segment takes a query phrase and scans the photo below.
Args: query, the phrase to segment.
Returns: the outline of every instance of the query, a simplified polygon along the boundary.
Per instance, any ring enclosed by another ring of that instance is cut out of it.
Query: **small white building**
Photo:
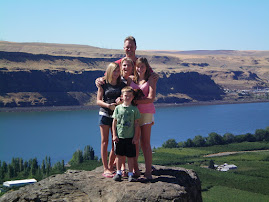
[[[28,184],[36,183],[38,181],[34,179],[26,179],[24,180],[19,180],[11,181],[7,181],[3,183],[3,186],[10,187],[16,186],[20,186]]]
[[[230,164],[230,165],[226,163],[222,164],[224,165],[215,166],[217,165],[214,166],[217,167],[217,170],[225,172],[229,170],[236,169],[237,169],[237,166],[233,164]]]

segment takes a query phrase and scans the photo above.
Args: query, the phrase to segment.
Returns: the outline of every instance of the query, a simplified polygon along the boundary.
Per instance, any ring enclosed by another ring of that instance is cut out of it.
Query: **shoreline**
[[[95,105],[89,105],[87,106],[55,106],[25,107],[4,108],[0,108],[0,113],[3,112],[41,112],[60,111],[70,111],[91,110],[95,110],[99,109],[99,106]],[[258,103],[260,103],[269,102],[269,100],[247,100],[237,101],[233,100],[227,101],[221,101],[223,100],[218,101],[214,100],[216,101],[202,101],[198,102],[180,103],[154,103],[154,104],[156,108],[167,107],[174,107],[193,106],[214,105],[237,104]]]

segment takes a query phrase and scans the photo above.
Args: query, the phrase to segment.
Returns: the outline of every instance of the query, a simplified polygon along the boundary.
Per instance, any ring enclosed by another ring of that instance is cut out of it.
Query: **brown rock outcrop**
[[[92,171],[79,171],[69,170],[64,174],[52,176],[34,184],[23,187],[18,190],[7,193],[0,198],[0,201],[70,201],[70,202],[79,201],[87,202],[94,201],[107,201],[111,202],[130,201],[163,201],[198,202],[202,201],[200,180],[194,171],[176,167],[171,167],[155,166],[156,169],[153,173],[153,180],[150,182],[146,181],[143,177],[139,178],[137,182],[129,182],[125,179],[119,183],[110,178],[106,178],[102,176],[102,166]],[[140,167],[144,166],[142,163]]]

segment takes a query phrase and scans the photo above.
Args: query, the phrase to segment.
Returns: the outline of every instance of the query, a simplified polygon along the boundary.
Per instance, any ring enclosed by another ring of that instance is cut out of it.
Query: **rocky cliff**
[[[137,182],[129,182],[125,179],[120,182],[116,182],[110,178],[106,178],[102,176],[102,166],[92,171],[75,171],[69,170],[64,174],[52,176],[34,184],[23,187],[18,190],[7,193],[0,198],[0,202],[7,202],[38,201],[81,201],[85,202],[96,201],[109,202],[156,201],[161,202],[170,201],[193,202],[202,202],[201,191],[201,183],[198,177],[194,171],[176,167],[170,167],[156,166],[156,170],[153,174],[153,180],[150,182],[145,181],[143,178],[139,178]]]
[[[94,104],[97,89],[95,85],[95,79],[104,75],[104,71],[96,70],[77,72],[70,72],[58,70],[39,70],[17,71],[8,71],[4,69],[0,69],[0,107],[15,107],[48,106],[63,106],[86,105]],[[209,76],[200,74],[195,72],[173,73],[168,75],[164,74],[160,74],[160,78],[157,84],[157,103],[176,103],[189,102],[195,100],[200,101],[217,100],[221,99],[221,95],[223,95],[223,91]]]
[[[45,106],[76,106],[95,105],[96,93],[97,89],[95,86],[94,81],[97,77],[102,76],[108,63],[116,60],[124,56],[123,50],[103,49],[89,46],[61,44],[31,43],[16,43],[0,41],[0,107],[22,107]],[[147,57],[152,67],[160,76],[157,86],[157,90],[156,103],[179,103],[221,100],[228,101],[264,99],[268,97],[268,93],[261,95],[252,92],[257,89],[266,89],[269,85],[268,81],[269,69],[268,51],[181,51],[177,52],[173,51],[137,51],[137,56]],[[248,95],[242,96],[246,91],[250,92]]]

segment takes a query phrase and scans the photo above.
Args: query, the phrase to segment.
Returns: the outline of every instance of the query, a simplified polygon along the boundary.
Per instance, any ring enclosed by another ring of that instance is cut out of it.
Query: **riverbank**
[[[55,111],[70,111],[89,110],[94,110],[99,109],[99,106],[95,105],[90,105],[86,106],[54,106],[34,107],[22,107],[4,108],[0,108],[0,113],[3,112],[36,112]],[[171,107],[190,106],[209,105],[215,105],[234,104],[252,103],[256,103],[269,102],[269,100],[242,100],[238,101],[232,100],[226,101],[228,100],[222,101],[224,100],[215,100],[213,101],[201,101],[197,102],[181,103],[155,103],[155,108],[162,107]]]

